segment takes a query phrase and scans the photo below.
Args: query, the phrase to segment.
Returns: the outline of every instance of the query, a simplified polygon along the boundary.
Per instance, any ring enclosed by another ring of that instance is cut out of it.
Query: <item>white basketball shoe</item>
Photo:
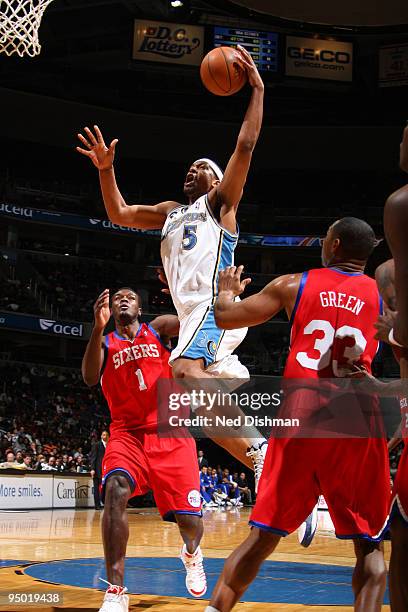
[[[253,465],[255,480],[255,494],[258,490],[259,481],[261,477],[268,445],[267,441],[264,441],[257,449],[253,445],[248,449],[247,453],[247,457],[251,458]]]
[[[119,586],[108,583],[109,587],[106,591],[102,606],[98,612],[128,612],[129,608],[129,596],[125,594],[128,592],[126,587]]]
[[[200,547],[197,547],[196,551],[192,554],[188,553],[184,543],[181,553],[181,559],[185,567],[187,575],[186,576],[186,588],[191,595],[198,598],[203,596],[207,590],[207,584],[206,577],[203,565],[203,556]]]

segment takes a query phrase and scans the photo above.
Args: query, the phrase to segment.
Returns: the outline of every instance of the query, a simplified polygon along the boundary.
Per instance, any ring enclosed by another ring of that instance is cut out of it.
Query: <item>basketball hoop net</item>
[[[41,51],[38,34],[41,20],[46,9],[53,0],[0,0],[0,52],[10,56],[16,53],[21,57],[27,55],[31,57],[37,56]]]

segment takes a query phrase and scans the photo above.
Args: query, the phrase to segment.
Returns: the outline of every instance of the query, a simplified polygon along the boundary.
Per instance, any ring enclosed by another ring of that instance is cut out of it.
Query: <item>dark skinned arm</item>
[[[94,326],[89,340],[86,349],[82,362],[82,374],[85,384],[89,386],[94,386],[98,384],[104,359],[104,338],[103,333],[106,326],[109,321],[111,314],[109,306],[109,290],[105,289],[97,299],[94,305]]]
[[[236,211],[242,196],[243,190],[247,177],[252,157],[260,132],[263,116],[264,85],[259,73],[251,56],[243,47],[238,46],[237,52],[240,56],[240,60],[246,68],[249,83],[252,88],[252,94],[248,108],[238,136],[235,149],[228,163],[221,183],[209,193],[208,200],[212,209],[216,209],[221,223],[228,231],[236,232]]]
[[[77,151],[90,159],[99,172],[100,183],[104,204],[108,217],[113,223],[128,227],[143,229],[161,229],[169,212],[178,205],[175,201],[167,201],[154,205],[127,205],[117,185],[113,164],[115,154],[115,150],[118,140],[114,139],[108,147],[98,126],[94,125],[94,133],[88,127],[84,128],[85,135],[77,134],[84,147],[77,147]]]
[[[152,320],[150,324],[153,328],[159,335],[164,343],[167,344],[170,339],[176,337],[179,332],[179,320],[177,316],[173,315],[161,315]]]
[[[234,329],[254,326],[265,322],[284,309],[290,317],[295,302],[302,274],[284,275],[274,280],[258,293],[238,302],[234,302],[234,298],[242,294],[251,279],[241,280],[243,265],[236,268],[232,266],[220,272],[218,288],[219,292],[215,307],[215,319],[218,326],[223,329]]]
[[[378,266],[375,273],[375,277],[380,294],[382,296],[384,303],[389,310],[396,311],[395,275],[394,261],[391,259]]]

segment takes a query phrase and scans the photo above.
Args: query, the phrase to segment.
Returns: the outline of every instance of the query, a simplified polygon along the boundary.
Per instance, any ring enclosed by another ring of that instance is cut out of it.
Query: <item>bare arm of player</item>
[[[167,201],[154,205],[127,205],[117,185],[113,164],[116,145],[119,139],[113,139],[108,148],[100,130],[95,124],[94,128],[95,134],[87,127],[83,128],[86,136],[79,133],[78,137],[84,147],[76,147],[77,151],[90,159],[98,170],[103,200],[108,217],[114,224],[141,229],[162,229],[168,212],[178,204],[172,201]]]
[[[237,50],[248,74],[248,81],[252,88],[252,93],[249,105],[239,133],[235,149],[228,163],[221,183],[209,195],[209,202],[212,208],[220,207],[220,220],[223,226],[230,231],[236,232],[235,213],[241,198],[252,158],[252,154],[257,142],[261,128],[263,115],[264,83],[251,56],[243,47],[238,46]]]
[[[394,261],[391,259],[378,266],[375,272],[375,277],[380,294],[385,304],[390,310],[395,311],[396,307],[395,278]]]
[[[399,425],[399,426],[393,437],[388,441],[387,446],[389,453],[393,450],[403,442],[403,438],[401,436],[401,425]]]
[[[167,338],[172,338],[177,336],[179,332],[179,320],[177,316],[173,315],[162,315],[157,317],[150,322],[151,327],[162,337]]]
[[[97,299],[94,305],[94,325],[82,362],[82,376],[86,385],[91,386],[95,386],[99,381],[104,358],[104,341],[103,332],[110,318],[111,314],[109,306],[109,290],[105,289]]]
[[[408,309],[408,266],[406,232],[405,234],[408,217],[408,184],[389,196],[386,203],[384,211],[384,229],[388,244],[394,257],[395,269],[395,281],[397,314],[393,329],[393,334],[395,341],[404,346],[408,347],[408,326],[406,325]]]
[[[219,276],[218,295],[214,310],[216,323],[221,329],[233,329],[254,326],[265,322],[274,316],[284,308],[289,316],[293,309],[301,279],[301,274],[285,275],[274,280],[258,293],[239,302],[234,302],[234,298],[243,293],[251,279],[241,280],[243,265],[237,268],[233,266],[221,271]]]
[[[408,125],[404,130],[401,144],[400,157],[400,168],[404,171],[408,173]]]

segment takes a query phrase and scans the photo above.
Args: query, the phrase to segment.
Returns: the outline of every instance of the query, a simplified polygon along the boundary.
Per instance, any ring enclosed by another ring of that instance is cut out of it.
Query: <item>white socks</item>
[[[205,610],[205,612],[220,612],[217,609],[211,606],[208,606]]]

